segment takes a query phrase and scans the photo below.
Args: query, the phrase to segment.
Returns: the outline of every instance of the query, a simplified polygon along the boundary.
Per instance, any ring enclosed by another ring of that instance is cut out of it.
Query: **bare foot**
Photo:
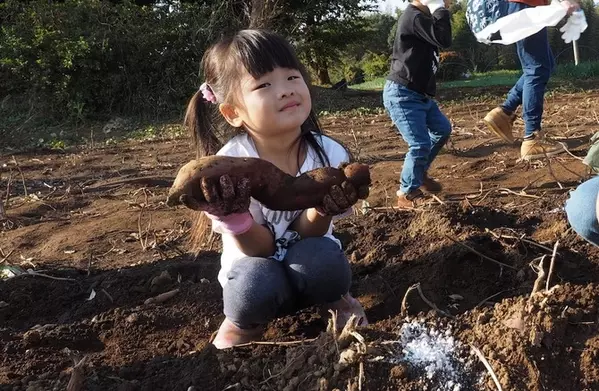
[[[249,329],[242,329],[232,323],[229,319],[225,318],[218,331],[212,343],[217,349],[223,349],[250,342],[259,339],[262,331],[260,327]]]
[[[364,326],[368,325],[367,317],[362,306],[358,300],[354,298],[348,293],[339,300],[335,302],[327,304],[323,307],[327,310],[337,311],[337,328],[342,329],[345,325],[351,316],[352,315],[356,315],[360,320],[357,325]]]

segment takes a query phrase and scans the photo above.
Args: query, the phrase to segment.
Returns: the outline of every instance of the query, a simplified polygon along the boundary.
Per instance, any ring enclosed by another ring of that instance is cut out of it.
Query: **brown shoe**
[[[516,114],[509,115],[505,113],[501,107],[497,107],[492,110],[484,117],[483,121],[493,133],[502,139],[509,142],[514,142],[514,138],[512,132],[513,124],[516,118]]]
[[[540,131],[534,133],[534,138],[530,139],[526,139],[522,142],[521,149],[521,159],[527,161],[535,159],[539,159],[556,155],[565,152],[565,150],[562,144],[546,139]]]
[[[436,193],[441,191],[443,187],[442,186],[439,182],[428,176],[426,173],[423,179],[422,184],[420,187],[421,190],[431,193]]]
[[[407,194],[400,191],[397,192],[398,199],[397,202],[397,207],[400,209],[413,209],[423,204],[424,200],[424,194],[420,189],[416,189]]]

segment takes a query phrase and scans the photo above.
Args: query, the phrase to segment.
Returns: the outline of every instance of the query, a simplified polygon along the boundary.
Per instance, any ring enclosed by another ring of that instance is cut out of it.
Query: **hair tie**
[[[205,82],[200,86],[199,91],[202,92],[202,93],[204,100],[214,104],[217,103],[217,99],[211,87]]]

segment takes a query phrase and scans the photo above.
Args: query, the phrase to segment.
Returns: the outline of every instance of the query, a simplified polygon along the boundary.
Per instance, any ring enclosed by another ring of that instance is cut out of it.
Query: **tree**
[[[329,69],[331,65],[338,61],[346,48],[352,43],[362,39],[365,27],[363,12],[374,10],[374,4],[370,0],[366,2],[359,0],[327,0],[323,1],[307,0],[280,0],[287,2],[281,4],[280,10],[282,18],[277,20],[277,28],[289,36],[298,49],[298,53],[316,76],[320,84],[331,84]]]

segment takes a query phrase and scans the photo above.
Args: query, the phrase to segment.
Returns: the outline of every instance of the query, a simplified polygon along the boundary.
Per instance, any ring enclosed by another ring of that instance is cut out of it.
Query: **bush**
[[[436,75],[438,80],[447,81],[462,79],[462,75],[468,71],[468,65],[464,55],[458,52],[452,51],[446,51],[440,53],[440,66],[438,71]]]
[[[389,71],[390,63],[389,56],[385,54],[379,54],[373,53],[369,51],[363,57],[361,63],[361,67],[364,72],[365,80],[372,80],[381,77],[386,76]]]
[[[198,65],[202,52],[212,38],[211,32],[235,28],[229,19],[215,17],[207,6],[183,3],[173,9],[168,6],[140,7],[128,1],[119,4],[98,0],[67,0],[63,3],[43,1],[23,2],[11,0],[0,5],[0,80],[3,84],[0,99],[6,96],[26,95],[37,111],[56,120],[75,119],[117,113],[144,114],[152,117],[174,111],[180,111],[199,84]]]

